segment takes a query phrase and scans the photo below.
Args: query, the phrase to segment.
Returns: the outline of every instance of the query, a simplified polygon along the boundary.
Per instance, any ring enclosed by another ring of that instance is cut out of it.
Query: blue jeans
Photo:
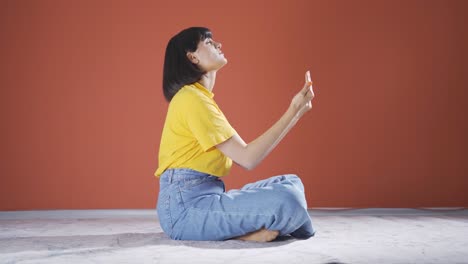
[[[240,189],[234,189],[226,192],[224,183],[219,177],[189,169],[179,168],[166,170],[160,177],[160,190],[157,205],[157,211],[162,229],[170,238],[177,240],[204,240],[217,241],[230,239],[239,236],[264,228],[279,231],[279,236],[288,234],[299,239],[306,239],[314,236],[315,232],[312,226],[312,222],[307,210],[307,206],[304,191],[304,187],[299,177],[293,174],[274,176],[267,179],[248,184]]]

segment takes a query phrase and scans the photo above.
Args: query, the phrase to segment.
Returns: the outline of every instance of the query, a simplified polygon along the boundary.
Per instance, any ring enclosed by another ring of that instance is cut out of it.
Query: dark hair
[[[183,30],[169,40],[166,49],[163,71],[163,92],[167,101],[170,102],[172,98],[184,85],[193,83],[199,81],[205,72],[199,68],[189,60],[186,54],[188,52],[192,52],[196,51],[199,42],[204,40],[207,38],[212,38],[212,33],[208,28],[202,27],[191,27]]]

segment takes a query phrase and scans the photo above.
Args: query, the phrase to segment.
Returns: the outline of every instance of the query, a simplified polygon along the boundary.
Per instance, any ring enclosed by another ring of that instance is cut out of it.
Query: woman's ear
[[[189,60],[190,61],[195,64],[198,64],[199,62],[199,61],[196,57],[192,52],[187,52],[187,57]]]

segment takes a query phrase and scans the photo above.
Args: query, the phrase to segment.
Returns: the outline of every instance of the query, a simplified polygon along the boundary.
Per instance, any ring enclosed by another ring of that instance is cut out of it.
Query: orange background
[[[1,167],[0,210],[51,209],[155,208],[159,185],[153,174],[157,167],[159,143],[167,107],[162,94],[162,68],[166,44],[173,35],[186,27],[203,26],[211,28],[215,39],[221,42],[228,64],[219,72],[214,90],[215,98],[227,117],[246,142],[252,141],[272,125],[286,110],[293,96],[303,86],[305,70],[311,70],[315,93],[313,107],[262,164],[253,171],[247,171],[235,166],[224,180],[228,189],[238,188],[250,182],[285,173],[297,173],[304,182],[309,207],[437,207],[468,206],[467,113],[468,80],[467,67],[467,1],[164,1],[22,1],[0,2]]]

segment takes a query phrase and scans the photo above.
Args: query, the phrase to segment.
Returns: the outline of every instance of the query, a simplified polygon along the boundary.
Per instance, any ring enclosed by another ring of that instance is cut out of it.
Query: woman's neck
[[[203,75],[199,81],[197,81],[201,84],[211,92],[212,92],[213,89],[215,84],[216,76],[216,71],[210,71]]]

